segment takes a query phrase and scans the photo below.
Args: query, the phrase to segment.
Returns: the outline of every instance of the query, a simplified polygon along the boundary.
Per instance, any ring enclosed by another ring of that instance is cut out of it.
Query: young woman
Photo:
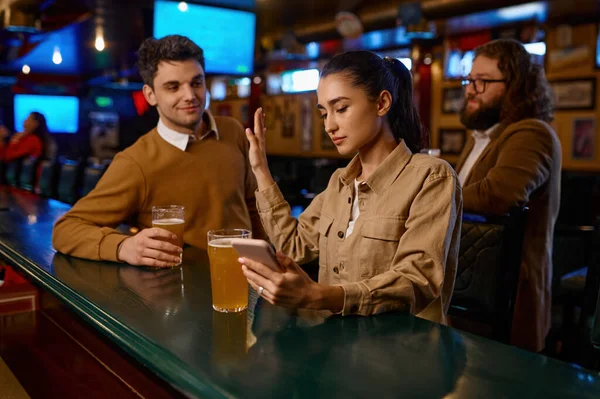
[[[402,310],[444,324],[455,278],[462,211],[462,197],[456,174],[445,161],[418,153],[424,141],[423,129],[412,99],[412,81],[410,72],[397,59],[383,58],[366,50],[337,55],[322,70],[317,92],[319,110],[327,132],[341,154],[356,154],[348,166],[334,172],[325,191],[319,194],[297,220],[290,215],[290,208],[270,174],[266,155],[264,117],[260,108],[255,114],[255,129],[246,131],[250,146],[250,162],[258,183],[257,202],[263,224],[271,240],[280,250],[278,257],[286,272],[278,272],[250,259],[239,258],[243,271],[251,286],[268,301],[279,306],[328,310],[334,313],[368,315],[394,310]],[[319,256],[319,283],[315,282],[298,266]]]
[[[23,132],[12,135],[2,155],[2,161],[9,162],[21,158],[31,157],[36,158],[42,157],[46,159],[51,159],[55,152],[55,144],[49,133],[44,115],[38,112],[32,112],[24,122]]]

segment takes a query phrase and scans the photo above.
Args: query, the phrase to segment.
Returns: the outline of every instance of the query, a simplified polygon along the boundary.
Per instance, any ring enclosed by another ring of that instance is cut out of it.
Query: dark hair
[[[32,111],[31,115],[36,121],[38,125],[32,134],[36,135],[42,142],[43,153],[42,155],[44,159],[50,159],[54,158],[56,151],[56,144],[54,140],[51,136],[48,128],[47,123],[45,116],[41,113],[36,111]]]
[[[35,119],[38,124],[37,128],[35,129],[33,133],[41,139],[43,139],[49,132],[47,125],[47,122],[45,117],[42,113],[35,111],[31,112],[31,114],[34,120]]]
[[[549,123],[553,118],[553,96],[551,88],[546,78],[543,67],[534,63],[531,56],[520,42],[512,39],[498,39],[475,48],[474,53],[475,58],[481,55],[490,58],[498,60],[498,68],[503,73],[507,89],[500,114],[500,120],[509,124],[523,119],[535,118]]]
[[[205,69],[205,63],[203,50],[191,40],[185,36],[177,35],[169,35],[160,39],[150,38],[146,39],[141,45],[138,51],[138,60],[137,65],[141,76],[145,84],[153,88],[153,80],[156,75],[160,61],[178,61],[195,60],[199,62],[203,69]]]
[[[414,153],[418,152],[427,145],[428,138],[423,127],[413,99],[412,77],[410,71],[397,59],[388,57],[382,58],[378,55],[369,51],[351,51],[336,56],[329,61],[323,68],[321,72],[321,78],[338,73],[345,75],[353,86],[363,88],[370,100],[376,101],[382,91],[386,90],[390,92],[392,99],[392,105],[387,115],[390,126],[396,140],[404,140],[410,150]]]

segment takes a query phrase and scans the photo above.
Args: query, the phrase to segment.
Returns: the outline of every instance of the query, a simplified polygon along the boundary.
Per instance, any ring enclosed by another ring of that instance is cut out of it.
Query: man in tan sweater
[[[551,307],[552,245],[554,226],[559,211],[560,193],[561,146],[556,134],[548,124],[552,119],[551,91],[541,66],[532,63],[531,57],[522,44],[513,40],[497,40],[475,49],[475,57],[469,77],[465,81],[465,103],[461,113],[461,122],[472,131],[456,167],[462,187],[465,212],[496,215],[506,214],[512,206],[529,206],[529,213],[525,234],[519,285],[515,307],[511,342],[520,347],[541,352],[550,326]]]
[[[126,262],[130,264],[162,267],[178,263],[181,249],[168,241],[176,237],[164,229],[152,228],[152,207],[156,205],[183,205],[185,209],[184,243],[201,248],[207,248],[207,230],[225,228],[243,228],[252,230],[254,237],[265,237],[257,211],[254,194],[256,182],[248,161],[248,145],[242,125],[232,118],[214,117],[205,109],[206,93],[203,50],[186,37],[174,35],[159,39],[148,39],[140,46],[138,67],[144,82],[143,92],[150,105],[156,106],[160,117],[157,126],[124,151],[118,153],[94,190],[75,204],[54,226],[53,245],[57,251],[86,259]],[[133,236],[123,235],[114,228],[123,223],[132,223],[142,230]]]

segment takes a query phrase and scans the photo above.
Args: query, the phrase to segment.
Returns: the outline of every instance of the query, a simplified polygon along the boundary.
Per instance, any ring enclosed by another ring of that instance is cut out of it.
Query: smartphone
[[[279,272],[285,272],[284,268],[279,264],[274,250],[268,242],[260,239],[248,239],[236,238],[231,240],[233,248],[235,249],[240,257],[243,257],[265,264],[273,270]]]

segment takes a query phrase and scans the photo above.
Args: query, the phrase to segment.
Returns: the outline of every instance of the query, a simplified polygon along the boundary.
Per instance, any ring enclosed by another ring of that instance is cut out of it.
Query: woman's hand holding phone
[[[339,286],[327,286],[314,282],[300,266],[289,257],[279,251],[273,254],[273,250],[266,241],[253,239],[236,239],[232,244],[240,256],[238,260],[242,265],[242,270],[252,288],[262,297],[270,303],[274,305],[293,308],[303,308],[320,310],[326,309],[336,313],[342,310],[344,303],[344,289]]]
[[[233,247],[237,250],[240,255],[239,261],[242,265],[242,270],[252,288],[270,303],[276,305],[288,307],[306,307],[311,301],[317,284],[290,258],[280,252],[274,253],[266,241],[251,239],[241,239],[232,242]]]
[[[240,257],[259,262],[269,267],[274,271],[284,273],[285,269],[279,262],[276,256],[275,250],[273,248],[268,242],[258,239],[240,239],[232,239],[232,245]]]

